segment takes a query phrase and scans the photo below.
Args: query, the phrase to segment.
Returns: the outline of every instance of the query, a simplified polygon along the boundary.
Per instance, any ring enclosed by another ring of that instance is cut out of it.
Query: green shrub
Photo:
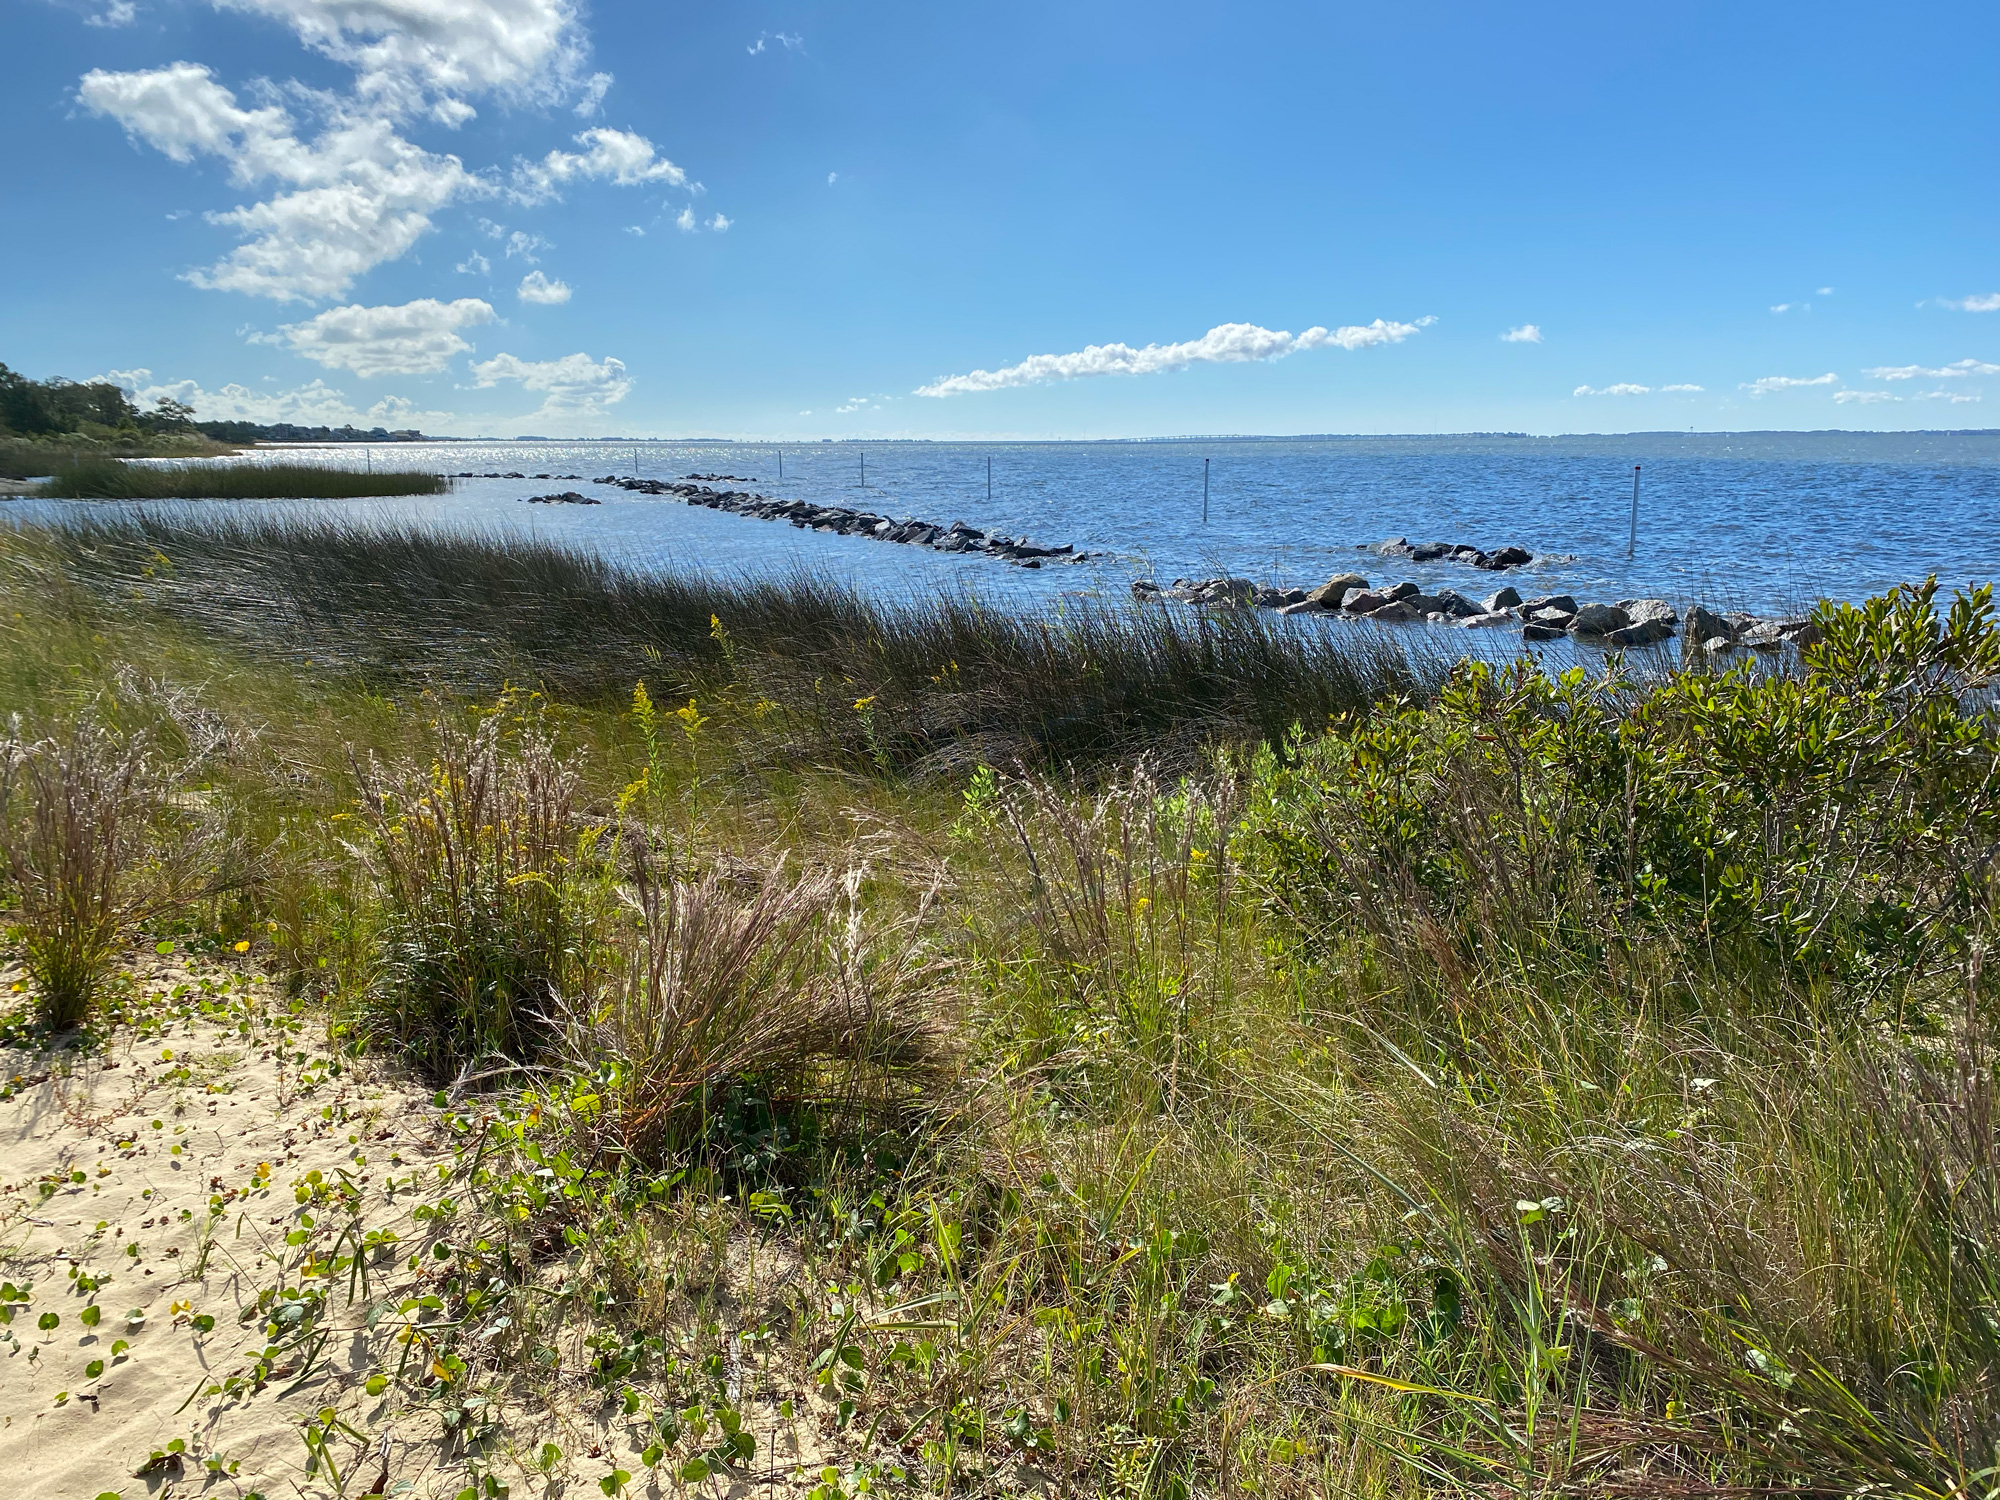
[[[1960,597],[1940,620],[1932,583],[1856,607],[1826,607],[1816,617],[1822,636],[1791,672],[1746,665],[1721,674],[1686,671],[1649,684],[1574,670],[1552,679],[1527,660],[1505,668],[1465,662],[1432,703],[1405,703],[1341,734],[1300,741],[1295,765],[1265,754],[1255,777],[1248,856],[1270,901],[1311,934],[1357,930],[1420,946],[1441,933],[1467,955],[1497,935],[1544,947],[1591,949],[1617,924],[1648,926],[1770,971],[1799,993],[1841,993],[1847,1006],[1878,1009],[1937,999],[1994,931],[1995,874],[1985,853],[2000,839],[2000,738],[1984,697],[2000,674],[2000,644],[1987,588]]]

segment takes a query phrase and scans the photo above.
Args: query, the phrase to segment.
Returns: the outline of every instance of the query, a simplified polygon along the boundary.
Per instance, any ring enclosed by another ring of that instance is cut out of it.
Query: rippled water
[[[442,498],[320,503],[340,515],[514,530],[589,546],[629,565],[695,567],[742,574],[819,568],[874,592],[898,595],[961,586],[995,597],[1122,591],[1133,576],[1238,574],[1281,585],[1310,585],[1341,569],[1484,593],[1491,578],[1461,565],[1381,561],[1355,549],[1392,537],[1528,547],[1539,560],[1509,577],[1522,589],[1608,599],[1653,594],[1763,611],[1785,610],[1819,595],[1856,599],[1934,572],[1947,587],[1991,579],[2000,563],[2000,432],[1907,434],[1802,433],[1536,438],[1502,436],[985,444],[456,443],[265,451],[269,459],[583,475],[583,483],[467,479]],[[980,559],[798,530],[587,483],[595,475],[635,472],[650,478],[725,473],[766,494],[976,527],[1111,554],[1100,562],[1027,571]],[[525,506],[525,496],[570,487],[604,499],[597,507]],[[95,506],[22,500],[0,509],[19,522]],[[1633,465],[1642,467],[1636,552],[1627,559]],[[262,502],[197,502],[247,511],[297,508]],[[1202,522],[1204,460],[1209,473],[1208,521]]]

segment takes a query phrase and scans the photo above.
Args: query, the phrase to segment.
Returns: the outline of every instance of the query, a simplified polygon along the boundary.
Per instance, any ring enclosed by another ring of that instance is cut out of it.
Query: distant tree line
[[[196,420],[194,408],[170,396],[157,397],[151,410],[140,410],[121,387],[108,381],[78,382],[57,376],[35,381],[0,363],[0,437],[49,438],[67,434],[98,436],[114,434],[199,435],[224,443],[373,441],[378,442],[422,440],[425,435],[414,429],[359,428]]]

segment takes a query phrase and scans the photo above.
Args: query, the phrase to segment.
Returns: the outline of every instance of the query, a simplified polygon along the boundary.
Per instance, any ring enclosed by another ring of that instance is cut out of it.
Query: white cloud
[[[204,66],[179,61],[163,68],[126,74],[92,70],[79,84],[80,102],[179,163],[210,154],[228,163],[233,180],[244,186],[271,180],[288,189],[263,202],[207,215],[209,222],[236,228],[247,241],[215,265],[188,273],[197,286],[289,301],[337,296],[368,268],[403,255],[431,226],[430,215],[454,201],[487,190],[454,156],[428,153],[400,136],[388,122],[335,105],[324,129],[310,143],[300,138],[288,113],[277,104],[244,110]]]
[[[1941,299],[1945,306],[1967,312],[1993,312],[2000,311],[2000,292],[1971,295],[1961,299]]]
[[[206,156],[223,161],[237,186],[269,189],[265,199],[208,215],[210,222],[237,231],[245,242],[220,261],[187,274],[195,285],[288,301],[341,297],[366,270],[405,255],[430,228],[439,209],[500,190],[500,175],[470,171],[457,156],[423,149],[403,134],[407,123],[425,119],[454,128],[475,117],[474,98],[544,106],[573,100],[579,115],[596,114],[612,81],[610,74],[581,72],[588,47],[576,0],[215,0],[218,7],[279,20],[306,46],[354,70],[348,92],[289,82],[259,83],[258,103],[248,108],[203,65],[187,60],[133,73],[92,70],[81,78],[77,97],[88,110],[120,123],[131,137],[184,164]],[[574,137],[581,151],[552,151],[540,162],[516,164],[515,196],[536,202],[576,179],[687,185],[685,174],[641,135],[597,127]]]
[[[733,221],[718,212],[708,222],[708,227],[713,231],[719,233],[726,232],[732,225]]]
[[[1540,344],[1545,340],[1540,326],[1529,323],[1511,329],[1500,335],[1500,341],[1514,343],[1529,343]]]
[[[257,392],[234,382],[211,392],[192,380],[154,381],[151,369],[141,368],[128,371],[114,371],[98,378],[117,384],[141,407],[151,406],[160,396],[169,396],[191,406],[199,419],[294,424],[304,426],[422,426],[455,420],[450,413],[421,411],[408,399],[389,395],[365,411],[357,410],[343,393],[316,379],[303,386],[284,391]]]
[[[1982,393],[1957,390],[1939,389],[1927,392],[1915,393],[1911,399],[1926,400],[1943,400],[1953,404],[1964,404],[1982,401]]]
[[[476,385],[485,389],[506,381],[518,381],[525,389],[544,393],[544,401],[537,416],[589,415],[622,401],[633,386],[622,361],[612,357],[593,362],[586,353],[578,352],[553,361],[526,361],[505,353],[470,366]]]
[[[96,28],[117,28],[132,24],[136,20],[137,8],[133,0],[110,0],[103,12],[85,16],[85,24]]]
[[[559,305],[569,302],[573,291],[565,282],[549,279],[542,271],[532,271],[523,278],[517,290],[517,296],[521,302],[540,305]]]
[[[1783,303],[1770,306],[1770,312],[1777,315],[1781,315],[1803,305],[1791,303]]]
[[[1646,385],[1627,382],[1622,382],[1598,389],[1587,385],[1579,385],[1572,392],[1573,397],[1596,396],[1626,396],[1651,394],[1652,388]]]
[[[1661,393],[1700,393],[1704,392],[1704,387],[1698,384],[1686,383],[1666,384],[1659,388]]]
[[[539,162],[521,162],[515,167],[513,197],[524,203],[537,203],[555,196],[564,185],[577,178],[606,179],[625,187],[660,182],[677,187],[688,186],[686,172],[669,160],[657,155],[655,145],[643,135],[601,127],[583,131],[573,139],[587,150],[580,153],[552,150]]]
[[[274,335],[254,336],[252,341],[279,344],[328,368],[347,369],[364,378],[429,374],[443,370],[453,357],[473,346],[458,334],[460,329],[494,322],[494,309],[482,299],[466,298],[447,303],[426,298],[399,305],[337,307],[303,322],[283,326]]]
[[[752,43],[746,45],[746,51],[752,56],[766,53],[768,41],[777,41],[786,51],[802,51],[804,47],[803,35],[789,34],[783,32],[771,33],[763,33]]]
[[[568,0],[297,0],[217,0],[228,7],[270,17],[291,26],[304,44],[356,71],[356,96],[399,116],[428,110],[449,125],[471,117],[463,96],[485,94],[542,103],[563,99],[580,87],[578,76],[586,49],[577,6]]]
[[[502,242],[504,254],[509,259],[519,257],[532,266],[538,262],[537,252],[550,247],[550,243],[538,235],[519,230],[510,230],[505,226],[483,217],[477,221],[479,227],[489,238]]]
[[[599,112],[603,101],[614,81],[610,73],[596,72],[585,82],[582,93],[572,110],[578,117],[587,118]]]
[[[1837,374],[1829,372],[1818,377],[1802,378],[1777,376],[1761,378],[1754,382],[1744,383],[1739,388],[1748,390],[1754,398],[1777,392],[1794,389],[1832,385],[1838,382]]]
[[[1838,404],[1875,404],[1900,401],[1902,398],[1886,391],[1855,390],[1850,389],[1834,392],[1833,399]]]
[[[1834,295],[1835,288],[1829,286],[1817,288],[1815,295],[1822,297],[1826,297]]]
[[[1967,358],[1942,367],[1929,368],[1914,364],[1900,367],[1875,367],[1864,372],[1872,378],[1895,381],[1919,378],[1962,378],[1972,376],[2000,375],[2000,365]]]
[[[829,171],[826,181],[828,186],[832,186],[836,183],[838,176],[837,171]]]
[[[466,260],[457,264],[454,269],[457,273],[486,275],[490,274],[491,268],[490,261],[481,253],[474,251],[468,255]]]
[[[1018,364],[995,371],[977,370],[965,375],[945,377],[916,389],[915,395],[941,397],[1103,375],[1144,375],[1184,369],[1195,363],[1228,363],[1275,360],[1297,352],[1333,346],[1351,350],[1401,342],[1435,320],[1428,316],[1407,324],[1377,319],[1369,325],[1346,326],[1332,330],[1317,325],[1296,336],[1246,323],[1222,324],[1196,340],[1164,345],[1152,344],[1137,349],[1122,343],[1090,346],[1076,353],[1032,356]]]
[[[623,231],[636,237],[645,237],[646,233],[646,229],[642,226],[638,225],[627,225]]]
[[[695,233],[698,224],[691,204],[684,207],[675,220],[676,227],[683,233]]]

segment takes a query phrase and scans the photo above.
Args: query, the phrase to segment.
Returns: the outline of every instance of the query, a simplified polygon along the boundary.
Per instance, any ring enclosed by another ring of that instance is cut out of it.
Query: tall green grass
[[[87,458],[57,466],[43,493],[58,499],[326,499],[443,494],[451,488],[448,477],[421,471],[358,471],[329,465],[244,463],[176,466],[129,464],[114,458]]]
[[[236,447],[195,435],[136,434],[106,438],[69,434],[41,440],[10,436],[0,437],[0,478],[19,480],[49,475],[61,468],[86,460],[150,457],[186,458],[219,456],[238,451]]]
[[[352,673],[377,684],[427,683],[481,695],[526,682],[568,702],[622,706],[641,679],[661,698],[694,695],[758,726],[781,759],[829,760],[894,773],[968,771],[976,765],[1077,763],[1144,750],[1190,765],[1214,737],[1282,741],[1295,724],[1317,725],[1442,679],[1447,666],[1368,631],[1294,631],[1243,610],[1207,616],[1071,601],[1055,611],[949,595],[901,605],[875,603],[818,575],[754,582],[621,570],[592,555],[541,541],[414,528],[371,528],[325,519],[224,517],[192,524],[145,515],[75,521],[19,537],[15,545],[81,587],[220,630],[251,651]]]
[[[495,1086],[458,1117],[470,1164],[439,1242],[428,1346],[496,1406],[605,1398],[643,1416],[655,1475],[756,1475],[783,1402],[840,1469],[819,1497],[867,1492],[1327,1496],[1860,1496],[1991,1500],[2000,1430],[2000,1151],[1992,945],[2000,930],[2000,634],[1983,591],[1944,606],[1928,588],[1817,616],[1824,636],[1788,669],[1562,676],[1368,656],[1367,638],[1112,610],[1009,614],[954,601],[893,611],[811,580],[765,586],[637,576],[539,545],[323,526],[172,526],[144,517],[0,538],[0,686],[30,707],[97,695],[139,712],[115,663],[211,684],[201,705],[149,688],[161,741],[203,755],[216,798],[321,837],[307,863],[274,837],[252,922],[321,983],[337,1036],[407,1049],[434,1075]],[[234,722],[263,724],[263,750],[232,760]],[[512,679],[502,717],[464,700]]]

